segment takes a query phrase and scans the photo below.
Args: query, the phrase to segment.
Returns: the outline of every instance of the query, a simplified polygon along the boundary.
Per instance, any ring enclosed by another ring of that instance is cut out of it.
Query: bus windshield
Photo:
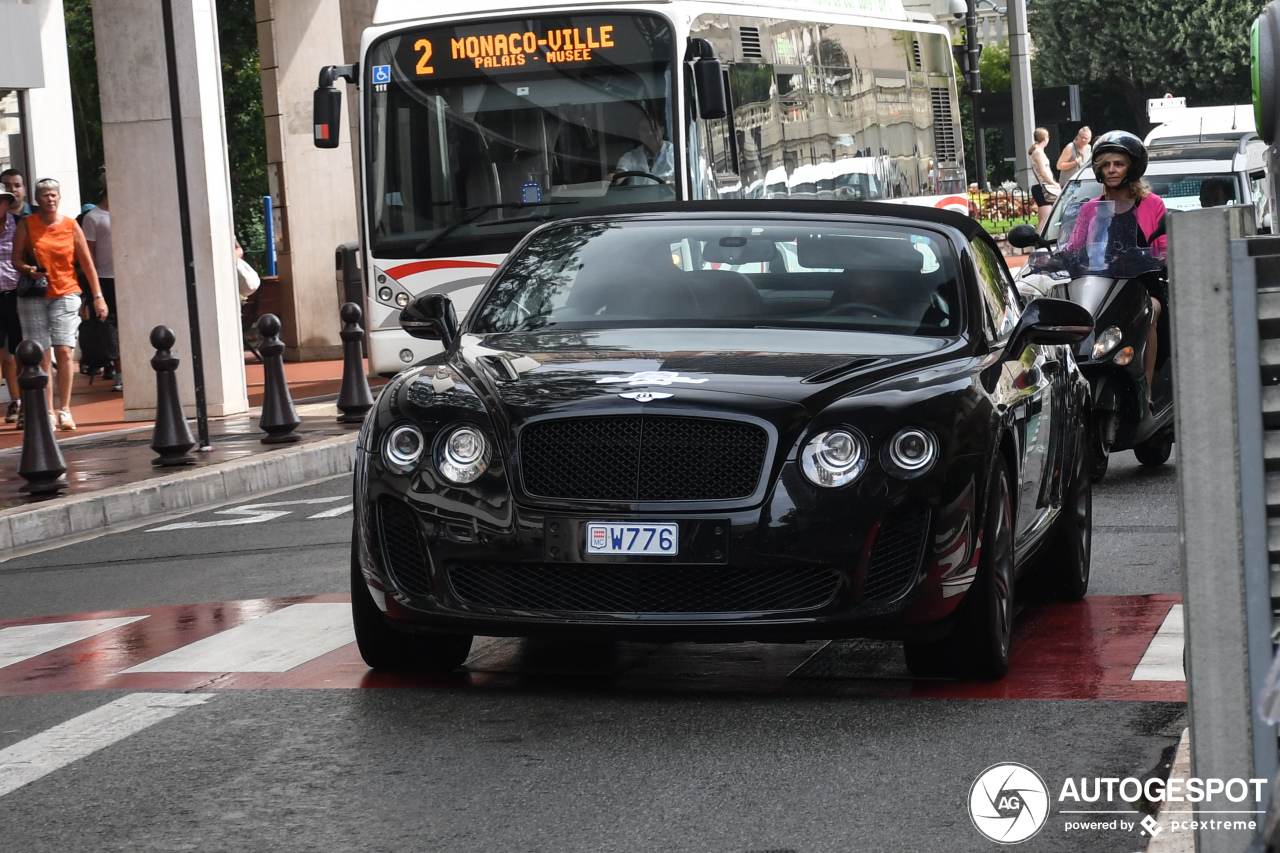
[[[372,46],[363,73],[368,92],[367,181],[371,249],[375,257],[410,258],[506,252],[538,222],[602,205],[675,199],[676,125],[672,95],[673,48],[671,32],[663,18],[644,14],[581,14],[498,20],[401,31]]]

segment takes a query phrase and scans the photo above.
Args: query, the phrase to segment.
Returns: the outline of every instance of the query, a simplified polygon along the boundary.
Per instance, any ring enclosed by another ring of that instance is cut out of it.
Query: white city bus
[[[899,200],[967,211],[956,86],[948,31],[927,16],[908,15],[898,0],[680,0],[565,2],[379,0],[372,25],[362,36],[360,65],[325,67],[316,94],[316,145],[337,146],[339,93],[330,82],[342,76],[358,84],[363,223],[362,242],[370,370],[391,374],[439,350],[436,343],[411,338],[397,325],[400,308],[421,292],[447,293],[463,314],[496,266],[523,235],[542,221],[609,205],[681,199],[796,196],[842,200]]]

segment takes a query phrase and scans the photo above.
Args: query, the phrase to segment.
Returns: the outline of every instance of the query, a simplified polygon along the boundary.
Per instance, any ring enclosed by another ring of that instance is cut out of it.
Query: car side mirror
[[[1027,224],[1021,224],[1011,228],[1007,235],[1007,239],[1010,245],[1016,248],[1022,249],[1040,246],[1047,246],[1047,242],[1041,240],[1040,234],[1035,227]]]
[[[1028,304],[1010,338],[1010,342],[1005,352],[1007,358],[1018,358],[1026,347],[1031,344],[1052,345],[1074,345],[1088,338],[1094,331],[1094,317],[1087,309],[1071,301],[1053,298],[1041,297],[1033,300]]]
[[[446,294],[428,293],[416,297],[401,311],[399,322],[402,328],[414,338],[429,340],[440,340],[446,349],[458,335],[458,323],[455,310],[450,299]]]

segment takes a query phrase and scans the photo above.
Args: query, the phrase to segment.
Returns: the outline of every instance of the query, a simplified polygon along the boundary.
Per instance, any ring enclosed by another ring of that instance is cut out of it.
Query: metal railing
[[[970,215],[981,223],[988,233],[997,234],[1007,233],[1013,227],[1020,224],[1036,225],[1038,221],[1036,202],[1029,191],[1015,185],[998,187],[990,191],[979,191],[971,188],[968,194]]]

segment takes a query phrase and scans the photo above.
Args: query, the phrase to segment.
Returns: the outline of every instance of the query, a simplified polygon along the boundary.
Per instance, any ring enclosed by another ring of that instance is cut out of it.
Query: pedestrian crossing
[[[866,640],[800,644],[566,644],[479,637],[463,670],[448,676],[378,673],[368,670],[355,648],[348,595],[333,595],[205,603],[139,610],[0,621],[0,696],[107,689],[156,690],[412,687],[511,688],[575,678],[624,690],[736,691],[937,698],[1084,699],[1185,702],[1181,605],[1177,596],[1097,596],[1079,603],[1030,605],[1019,616],[1010,675],[1000,683],[910,679],[898,644]]]

